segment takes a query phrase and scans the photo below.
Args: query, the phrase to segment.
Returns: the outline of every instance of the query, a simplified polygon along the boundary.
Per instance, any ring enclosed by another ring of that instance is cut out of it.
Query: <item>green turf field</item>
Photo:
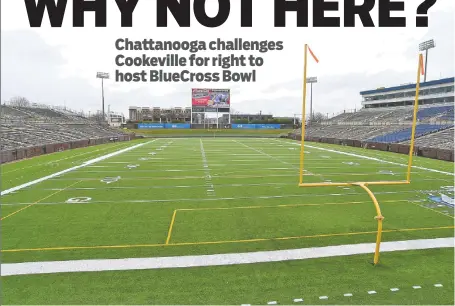
[[[2,166],[2,191],[138,144],[144,145],[118,155],[99,161],[2,196],[2,263],[9,263],[66,260],[196,255],[291,249],[310,247],[374,242],[376,237],[375,209],[368,195],[358,187],[298,188],[299,144],[290,140],[249,138],[209,138],[146,139],[127,143],[118,143],[47,155]],[[137,271],[70,273],[2,277],[3,304],[267,304],[270,300],[282,304],[295,304],[292,299],[303,298],[305,304],[454,304],[453,276],[453,249],[434,249],[430,250],[390,252],[382,254],[380,266],[371,266],[372,254],[313,259],[296,261],[215,267],[185,268]],[[454,236],[454,209],[430,200],[444,192],[453,198],[453,163],[416,157],[411,185],[395,186],[372,186],[385,217],[383,241],[406,240]],[[392,153],[323,144],[308,143],[305,148],[305,182],[349,182],[405,179],[407,156]],[[344,297],[347,292],[353,293],[353,297]],[[319,296],[328,296],[328,300],[320,300]],[[400,288],[396,293],[389,289]]]

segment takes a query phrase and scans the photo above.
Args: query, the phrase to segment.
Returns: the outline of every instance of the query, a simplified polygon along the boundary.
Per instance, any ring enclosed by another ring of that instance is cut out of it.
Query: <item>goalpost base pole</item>
[[[373,263],[376,265],[379,263],[379,259],[380,247],[382,236],[382,223],[384,218],[381,212],[381,210],[378,202],[374,194],[366,185],[366,183],[360,183],[355,185],[360,187],[367,192],[373,202],[375,206],[377,215],[375,218],[377,220],[378,224],[377,234],[376,241],[375,251]]]
[[[367,186],[370,185],[400,185],[409,184],[409,181],[379,181],[377,182],[367,182],[345,183],[307,183],[299,184],[299,187],[335,187],[356,186],[361,188],[366,191],[370,198],[372,200],[376,210],[376,214],[375,218],[378,222],[376,242],[374,257],[373,263],[375,265],[379,264],[380,246],[382,239],[382,228],[384,217],[382,214],[379,203],[374,194]]]

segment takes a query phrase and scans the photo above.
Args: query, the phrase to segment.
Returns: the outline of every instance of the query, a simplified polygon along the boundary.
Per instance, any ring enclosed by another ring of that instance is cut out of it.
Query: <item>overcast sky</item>
[[[454,76],[455,33],[454,28],[455,0],[439,0],[430,10],[430,28],[416,28],[412,22],[405,29],[369,28],[296,28],[295,13],[288,13],[286,28],[273,28],[273,0],[253,1],[253,28],[240,28],[240,1],[232,1],[230,19],[222,27],[211,29],[198,25],[193,15],[191,28],[179,28],[169,13],[169,28],[156,28],[155,0],[140,1],[135,11],[133,28],[120,28],[120,14],[114,1],[108,1],[107,28],[94,28],[94,14],[86,14],[86,28],[72,28],[72,10],[69,2],[62,28],[51,28],[46,13],[42,28],[30,28],[24,2],[16,0],[1,0],[1,95],[3,102],[14,96],[24,96],[34,102],[66,106],[76,110],[93,111],[101,109],[101,83],[95,78],[97,70],[114,74],[116,68],[114,60],[118,52],[114,45],[116,38],[167,40],[206,40],[242,38],[246,40],[284,40],[284,50],[262,54],[266,64],[257,70],[257,83],[117,83],[112,79],[105,82],[106,105],[110,105],[111,110],[127,114],[128,106],[170,107],[177,106],[190,106],[191,87],[209,87],[232,88],[232,108],[240,112],[259,113],[272,113],[279,116],[291,116],[301,113],[303,46],[307,42],[319,58],[320,64],[309,63],[309,76],[318,76],[320,82],[313,87],[314,110],[331,114],[360,107],[360,91],[385,86],[392,86],[415,81],[418,50],[418,44],[427,39],[434,38],[438,48],[430,51],[428,74],[428,80]],[[414,20],[416,8],[423,1],[417,0],[406,0],[406,16]],[[214,15],[217,11],[217,1],[207,0],[208,15]],[[210,67],[192,71],[218,72],[222,68]],[[204,52],[203,56],[216,56],[219,52]],[[377,8],[371,13],[376,24]],[[140,56],[143,52],[136,51],[128,54]],[[326,16],[342,16],[342,13],[331,13]],[[167,53],[154,52],[154,56],[162,56]],[[237,55],[261,54],[236,52]],[[246,67],[240,70],[247,72],[253,68]],[[190,53],[180,52],[184,57]]]

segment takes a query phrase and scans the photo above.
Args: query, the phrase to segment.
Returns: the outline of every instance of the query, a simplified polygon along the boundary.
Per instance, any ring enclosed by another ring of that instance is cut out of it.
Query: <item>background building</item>
[[[189,123],[191,120],[191,107],[184,107],[186,108],[178,107],[170,108],[152,107],[143,107],[129,106],[129,122],[140,122],[144,121],[157,122],[182,122]]]
[[[269,114],[270,115],[260,114],[231,114],[231,122],[234,123],[238,123],[236,122],[243,123],[249,123],[255,121],[268,121],[273,119],[273,115]],[[223,123],[224,122],[228,122],[228,120],[229,114],[224,114],[222,118]],[[243,121],[241,122],[238,121]]]
[[[398,86],[386,88],[379,88],[374,90],[364,91],[360,93],[362,97],[362,106],[365,108],[377,108],[392,107],[409,106],[413,105],[415,97],[416,84],[407,84]],[[449,103],[454,103],[454,78],[446,78],[422,83],[420,84],[419,106]]]
[[[123,114],[118,114],[113,112],[109,112],[107,115],[108,124],[112,127],[121,127],[123,123],[124,124],[127,123]]]
[[[260,113],[258,114],[231,114],[231,123],[241,123],[245,124],[250,123],[273,123],[290,124],[294,124],[294,117],[275,117],[270,114],[264,114]],[[229,114],[223,114],[220,120],[220,124],[228,124],[229,120]],[[299,120],[296,120],[297,125]]]

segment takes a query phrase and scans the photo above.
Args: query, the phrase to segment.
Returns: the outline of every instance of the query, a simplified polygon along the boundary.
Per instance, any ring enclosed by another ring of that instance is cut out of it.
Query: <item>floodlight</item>
[[[110,77],[109,73],[101,72],[97,72],[97,76],[96,77],[102,80],[102,115],[103,120],[105,119],[105,115],[104,106],[105,102],[104,101],[104,79],[109,79]]]
[[[318,82],[317,77],[308,77],[306,80],[306,82],[310,84],[310,117],[309,124],[311,124],[313,120],[312,100],[313,95],[312,92],[313,83],[317,83]]]
[[[109,79],[110,76],[109,73],[99,72],[97,74],[97,78],[104,79]]]
[[[425,51],[436,47],[433,39],[429,40],[419,44],[419,50],[421,51]]]
[[[433,39],[429,40],[428,40],[419,44],[419,50],[421,51],[425,51],[425,61],[424,78],[424,82],[426,82],[427,78],[427,73],[428,55],[428,51],[431,49],[436,47],[435,43]]]
[[[308,77],[307,79],[307,83],[311,83],[309,84],[313,83],[317,83],[318,79],[317,81],[317,77]]]

